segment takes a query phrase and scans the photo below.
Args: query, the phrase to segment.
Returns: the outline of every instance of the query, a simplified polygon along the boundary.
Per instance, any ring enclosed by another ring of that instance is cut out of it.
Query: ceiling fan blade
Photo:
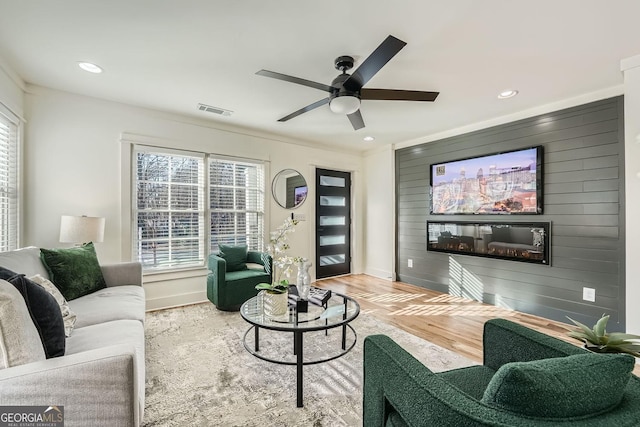
[[[329,99],[328,97],[311,104],[304,107],[278,120],[280,122],[284,122],[296,117],[304,113],[312,110],[329,103]]]
[[[374,51],[342,85],[349,90],[355,91],[361,88],[392,58],[406,45],[406,43],[390,35],[374,50]]]
[[[302,85],[331,93],[331,92],[337,90],[330,86],[320,83],[296,77],[275,72],[266,70],[261,70],[255,73],[259,75]]]
[[[434,102],[440,92],[415,91],[411,90],[375,89],[362,88],[360,94],[361,99],[366,100],[389,100],[412,101],[427,101]]]
[[[365,125],[360,110],[358,109],[357,111],[351,114],[347,115],[355,131],[365,127]]]

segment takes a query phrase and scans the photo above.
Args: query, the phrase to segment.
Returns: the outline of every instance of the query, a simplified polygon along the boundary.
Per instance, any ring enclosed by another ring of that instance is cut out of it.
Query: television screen
[[[435,164],[431,164],[431,214],[542,214],[543,169],[543,155],[542,146]]]
[[[303,202],[306,198],[308,189],[307,186],[298,186],[300,187],[295,187],[294,192],[294,206],[298,206],[299,203]]]
[[[497,222],[481,221],[475,222],[453,221],[427,221],[427,250],[432,251],[510,260],[541,264],[550,265],[550,222],[530,222],[526,223],[514,222]]]

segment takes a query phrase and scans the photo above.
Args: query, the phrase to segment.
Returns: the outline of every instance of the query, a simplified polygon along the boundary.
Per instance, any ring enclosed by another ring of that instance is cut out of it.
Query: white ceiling
[[[287,0],[181,0],[0,0],[0,56],[25,82],[90,96],[188,115],[283,138],[364,150],[383,144],[399,143],[592,92],[623,85],[620,60],[640,53],[640,0],[423,0],[335,0],[313,1]],[[326,105],[282,124],[276,120],[327,95],[319,90],[254,75],[257,70],[266,69],[328,84],[339,74],[332,62],[339,55],[354,55],[357,67],[390,33],[408,44],[364,87],[440,91],[436,102],[363,101],[361,111],[367,127],[355,132],[346,117],[334,115]],[[199,102],[235,111],[231,117],[216,116],[196,110]],[[99,76],[79,70],[77,61],[92,61],[106,70]],[[498,101],[497,94],[508,87],[521,91],[518,97]],[[364,143],[363,136],[374,135],[376,142]]]

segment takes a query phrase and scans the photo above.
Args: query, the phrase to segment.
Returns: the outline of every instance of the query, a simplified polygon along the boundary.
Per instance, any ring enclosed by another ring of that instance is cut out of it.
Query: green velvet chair
[[[257,295],[256,285],[260,283],[271,283],[272,261],[271,257],[266,253],[254,251],[248,251],[242,246],[221,246],[221,253],[209,255],[208,266],[210,272],[207,278],[207,297],[219,310],[228,311],[237,311],[244,302]],[[241,252],[243,247],[246,258],[242,260]]]
[[[485,323],[483,339],[484,363],[479,365],[437,373],[433,373],[384,334],[365,337],[364,348],[363,425],[368,427],[431,426],[471,427],[484,426],[640,426],[640,379],[631,373],[635,365],[635,358],[625,354],[594,354],[569,343],[503,319],[493,319]]]

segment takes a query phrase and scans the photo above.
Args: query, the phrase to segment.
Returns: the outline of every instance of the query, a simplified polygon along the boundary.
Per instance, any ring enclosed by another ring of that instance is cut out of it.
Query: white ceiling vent
[[[232,115],[233,111],[220,108],[200,103],[198,105],[198,109],[201,111],[225,116],[229,116]]]

